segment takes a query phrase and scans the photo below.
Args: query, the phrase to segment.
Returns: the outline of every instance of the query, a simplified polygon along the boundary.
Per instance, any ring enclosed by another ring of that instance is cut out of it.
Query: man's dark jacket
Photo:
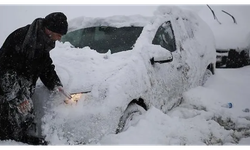
[[[49,90],[53,90],[54,86],[62,86],[59,78],[55,71],[55,67],[50,56],[49,51],[55,47],[55,42],[49,38],[49,36],[45,34],[44,27],[44,19],[40,18],[34,20],[32,24],[26,26],[18,29],[13,32],[8,36],[0,50],[0,77],[4,75],[6,72],[13,71],[17,72],[17,76],[21,76],[31,82],[34,88],[39,77],[43,83]],[[0,90],[0,96],[1,94],[1,88]]]

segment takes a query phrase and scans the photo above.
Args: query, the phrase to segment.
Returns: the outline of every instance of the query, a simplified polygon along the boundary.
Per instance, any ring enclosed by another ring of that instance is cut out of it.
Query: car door
[[[160,25],[152,41],[152,44],[157,45],[159,45],[167,51],[171,52],[173,57],[173,61],[168,63],[164,63],[155,65],[154,68],[156,76],[158,83],[157,81],[159,91],[157,92],[161,93],[163,98],[158,100],[161,104],[161,109],[165,112],[169,111],[170,110],[180,102],[180,98],[184,88],[183,89],[182,71],[179,67],[182,62],[180,54],[178,51],[176,44],[176,39],[172,25],[171,21],[166,21]]]

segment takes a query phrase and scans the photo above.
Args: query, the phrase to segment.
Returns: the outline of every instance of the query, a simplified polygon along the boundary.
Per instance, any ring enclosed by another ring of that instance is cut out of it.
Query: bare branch
[[[221,21],[220,23],[214,12],[210,7],[211,6],[207,5],[208,7],[211,11],[213,15],[215,20],[217,20],[218,23],[221,24]]]
[[[221,11],[227,14],[232,17],[233,20],[235,24],[237,24],[236,19],[233,17],[235,16],[233,16],[229,13],[223,10]]]

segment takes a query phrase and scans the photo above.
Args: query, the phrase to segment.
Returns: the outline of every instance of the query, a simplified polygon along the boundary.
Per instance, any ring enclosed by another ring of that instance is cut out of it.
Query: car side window
[[[171,23],[172,22],[168,21],[164,23],[163,23],[158,29],[154,38],[152,42],[152,44],[157,45],[159,45],[164,48],[172,52],[176,50],[176,45],[175,38]]]

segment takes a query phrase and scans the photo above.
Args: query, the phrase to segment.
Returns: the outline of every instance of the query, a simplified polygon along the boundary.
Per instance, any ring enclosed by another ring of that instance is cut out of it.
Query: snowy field
[[[160,110],[153,107],[148,110],[145,115],[140,118],[139,122],[124,132],[119,134],[112,134],[104,136],[96,145],[211,145],[250,145],[250,112],[244,112],[243,110],[250,107],[250,99],[249,101],[250,94],[249,90],[250,80],[250,65],[243,68],[233,69],[217,69],[216,74],[210,78],[203,87],[194,88],[184,93],[184,99],[183,103],[168,114],[164,114]],[[13,141],[0,141],[0,145],[27,145]],[[221,106],[229,102],[233,103],[233,107],[229,109]]]
[[[249,90],[250,78],[250,66],[237,69],[217,69],[216,75],[211,77],[207,82],[204,87],[198,87],[190,90],[184,93],[184,101],[180,106],[168,114],[164,114],[159,110],[155,108],[152,108],[147,111],[146,115],[142,117],[136,126],[130,127],[126,132],[116,135],[108,135],[101,140],[99,144],[137,144],[146,145],[150,144],[155,145],[204,145],[208,144],[219,145],[250,145],[250,113],[242,111],[250,106],[250,94]],[[226,108],[222,107],[223,104],[230,103],[234,104],[232,108]]]

